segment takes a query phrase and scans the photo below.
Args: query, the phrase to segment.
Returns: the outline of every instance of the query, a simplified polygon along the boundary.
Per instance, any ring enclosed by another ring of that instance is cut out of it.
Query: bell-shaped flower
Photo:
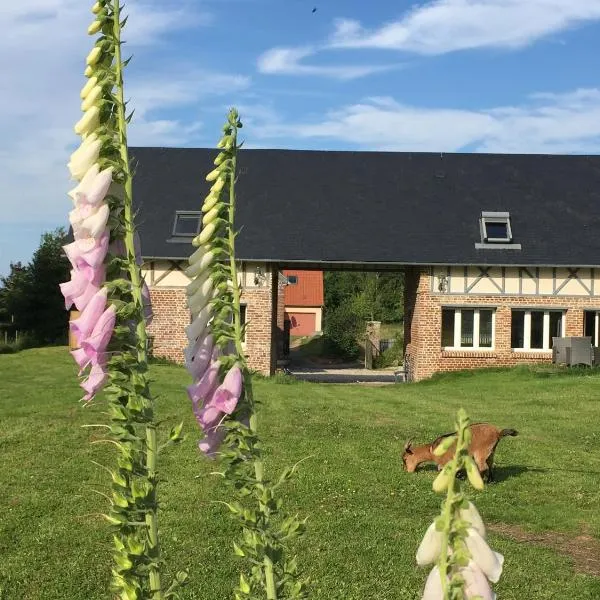
[[[229,370],[224,379],[222,384],[216,389],[210,401],[210,405],[215,407],[227,414],[231,414],[235,409],[241,395],[243,386],[243,378],[241,370],[236,364]]]
[[[80,370],[79,373],[80,375],[86,367],[91,363],[91,359],[83,348],[77,348],[77,349],[70,351],[70,353],[78,366]]]
[[[194,342],[203,334],[212,315],[211,306],[207,305],[200,311],[192,322],[192,323],[185,327],[185,331],[187,338],[190,342]]]
[[[107,290],[103,287],[91,299],[81,314],[79,318],[70,322],[70,328],[77,341],[81,345],[83,340],[89,337],[105,309],[107,301]]]
[[[153,311],[151,299],[150,291],[145,281],[143,280],[141,294],[142,292],[142,299],[144,311],[144,317],[147,325],[151,325],[153,318]]]
[[[504,559],[503,555],[492,551],[482,536],[474,529],[470,527],[466,540],[466,544],[473,560],[483,572],[488,579],[492,582],[497,582],[501,576]]]
[[[92,268],[86,265],[84,269],[75,269],[71,270],[71,280],[60,284],[61,292],[65,298],[65,307],[67,310],[75,303],[79,311],[83,310],[91,298],[98,290],[105,278],[105,270],[103,265],[96,268]]]
[[[209,429],[205,434],[205,436],[198,444],[199,449],[209,458],[214,458],[226,435],[226,431],[223,428]]]
[[[209,334],[199,339],[195,344],[189,346],[184,350],[185,360],[185,364],[188,371],[194,379],[199,379],[205,372],[210,362],[213,348],[213,338],[211,334]]]
[[[219,362],[213,361],[199,380],[195,383],[187,387],[187,391],[194,408],[195,412],[202,403],[209,398],[219,384]]]
[[[87,204],[95,206],[104,200],[112,182],[113,167],[110,167],[100,172],[85,186],[81,185],[82,189],[76,192],[75,193],[75,200],[77,204]],[[82,185],[85,179],[85,177],[82,181]]]
[[[440,556],[442,544],[443,536],[442,532],[436,530],[435,523],[432,523],[427,530],[416,553],[416,561],[419,566],[425,566],[436,562]]]
[[[82,268],[83,263],[95,269],[103,264],[108,249],[109,239],[109,234],[106,230],[98,239],[92,238],[81,238],[69,244],[63,246],[63,250],[74,268]]]
[[[86,402],[90,402],[98,391],[104,386],[108,378],[108,374],[103,364],[94,364],[91,369],[88,377],[85,381],[81,383],[81,387],[86,391],[86,395],[82,398]]]
[[[496,595],[491,588],[487,578],[475,562],[471,560],[467,566],[461,569],[460,573],[464,580],[464,592],[467,598],[479,598],[482,600],[496,600]]]
[[[209,403],[201,409],[193,410],[197,421],[201,428],[205,431],[209,430],[218,426],[221,421],[224,417],[225,413],[215,406]]]
[[[87,172],[94,164],[98,159],[102,144],[101,140],[95,140],[84,148],[81,151],[76,157],[72,157],[71,161],[68,164],[72,179],[80,181],[84,178]]]
[[[76,124],[74,129],[76,134],[81,135],[90,133],[97,129],[100,123],[100,110],[98,106],[94,106],[87,111],[86,111],[80,120]]]
[[[75,203],[76,202],[78,193],[83,193],[85,194],[96,177],[99,174],[100,170],[98,163],[94,163],[88,170],[85,174],[82,180],[72,189],[67,193]]]
[[[442,589],[441,575],[438,566],[435,566],[429,573],[421,600],[444,600],[443,587]]]
[[[114,305],[110,305],[100,316],[89,336],[82,340],[81,344],[81,348],[87,353],[91,360],[92,364],[97,364],[99,356],[103,354],[112,336],[116,319],[116,310]]]
[[[103,90],[102,87],[98,85],[93,88],[82,102],[81,106],[81,110],[84,112],[88,110],[102,97]]]
[[[78,207],[68,215],[76,238],[89,237],[98,238],[104,233],[110,212],[108,204],[102,204],[88,216],[84,216],[89,209],[83,211]]]
[[[491,589],[487,580],[482,572],[473,561],[470,561],[468,566],[463,568],[459,572],[464,581],[464,587],[463,589],[466,599],[477,598],[481,600],[495,600],[496,596]],[[444,596],[442,587],[441,576],[438,566],[435,566],[431,571],[427,579],[421,600],[444,600]]]
[[[473,529],[478,532],[481,537],[486,538],[486,531],[485,526],[481,517],[479,513],[473,503],[469,501],[469,505],[467,509],[461,509],[459,514],[462,519],[468,522]]]

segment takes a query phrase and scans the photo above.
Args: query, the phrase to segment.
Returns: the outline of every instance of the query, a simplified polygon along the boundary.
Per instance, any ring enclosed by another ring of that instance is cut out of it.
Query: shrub
[[[358,341],[364,331],[365,321],[359,316],[347,305],[342,305],[326,312],[323,340],[327,352],[351,359],[355,358],[359,355],[360,349]]]
[[[376,357],[373,362],[374,368],[383,368],[391,366],[397,366],[402,363],[404,346],[404,337],[402,331],[397,331],[394,337],[394,341],[391,347],[390,347]]]

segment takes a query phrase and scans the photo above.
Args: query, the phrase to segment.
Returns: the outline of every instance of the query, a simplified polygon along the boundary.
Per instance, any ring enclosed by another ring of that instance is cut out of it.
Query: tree
[[[64,255],[62,248],[66,241],[66,232],[62,227],[52,232],[47,232],[42,235],[41,242],[30,263],[26,267],[19,263],[11,263],[9,276],[0,279],[0,321],[11,322],[14,330],[28,334],[41,345],[66,341],[68,322],[68,314],[65,310],[63,298],[59,288],[59,283],[66,281],[69,275],[69,262]]]

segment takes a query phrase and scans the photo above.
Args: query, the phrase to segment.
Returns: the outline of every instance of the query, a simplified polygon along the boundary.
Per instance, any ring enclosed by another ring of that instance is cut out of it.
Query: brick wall
[[[496,366],[511,366],[522,363],[550,362],[552,358],[551,352],[537,350],[513,352],[511,346],[511,308],[553,308],[565,310],[565,336],[582,336],[584,327],[584,309],[598,309],[600,302],[597,297],[567,296],[556,297],[552,296],[451,295],[431,293],[431,279],[429,267],[412,267],[406,269],[405,284],[405,345],[406,367],[411,381],[430,377],[434,372]],[[460,306],[495,307],[495,331],[494,350],[443,350],[441,346],[441,322],[442,306]]]
[[[248,324],[246,331],[246,354],[250,368],[261,372],[267,375],[272,374],[272,346],[272,293],[270,285],[256,288],[247,288],[243,290],[241,299],[246,305],[246,319]]]
[[[187,307],[185,287],[160,287],[150,286],[150,293],[153,310],[153,320],[148,330],[153,339],[153,355],[178,362],[183,364],[183,350],[188,344],[184,329],[190,322],[190,313]],[[273,308],[271,286],[268,284],[262,287],[244,289],[241,296],[242,303],[246,304],[246,317],[247,323],[245,351],[250,368],[268,375],[272,374],[275,349],[272,343],[272,330]],[[279,318],[283,328],[283,304]]]
[[[153,355],[175,361],[183,364],[183,350],[187,343],[184,329],[190,322],[190,313],[187,307],[185,288],[150,287],[150,295],[152,304],[153,316],[152,322],[148,329],[148,333],[153,339]]]

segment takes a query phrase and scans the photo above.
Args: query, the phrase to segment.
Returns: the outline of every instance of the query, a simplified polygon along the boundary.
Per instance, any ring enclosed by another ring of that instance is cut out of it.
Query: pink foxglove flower
[[[227,414],[231,414],[235,409],[241,395],[243,384],[242,372],[238,366],[233,366],[226,375],[221,385],[217,388],[212,397],[209,404],[217,408]]]
[[[91,334],[95,326],[105,309],[107,301],[107,293],[106,289],[100,289],[94,296],[83,311],[79,318],[70,322],[70,327],[72,332],[79,344]]]
[[[97,364],[99,355],[104,352],[112,336],[116,319],[116,310],[114,305],[110,305],[101,315],[95,325],[89,337],[85,339],[81,342],[81,347],[90,358],[92,364]]]
[[[103,364],[97,364],[92,366],[88,378],[80,385],[86,392],[86,394],[83,398],[84,401],[88,402],[92,400],[95,395],[105,384],[108,378],[108,374]]]
[[[209,367],[198,381],[187,388],[188,394],[192,402],[195,412],[203,401],[205,401],[215,390],[219,383],[218,375],[219,373],[219,363],[214,360]]]
[[[199,339],[194,345],[190,346],[184,351],[186,367],[194,379],[198,379],[202,377],[210,362],[213,349],[213,336],[209,334]]]
[[[198,444],[199,449],[209,458],[214,458],[226,435],[226,431],[222,428],[212,429],[208,430],[205,436]]]
[[[98,239],[90,238],[82,238],[62,247],[71,264],[76,268],[81,268],[81,265],[84,263],[92,267],[99,267],[103,262],[108,250],[109,239],[109,235],[106,230]]]

